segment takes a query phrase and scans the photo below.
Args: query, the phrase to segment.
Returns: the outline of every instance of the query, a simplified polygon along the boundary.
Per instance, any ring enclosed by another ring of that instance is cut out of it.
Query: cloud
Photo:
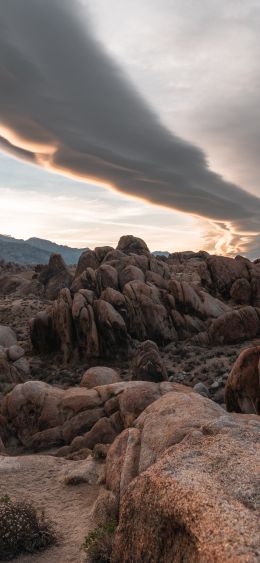
[[[39,2],[32,0],[9,0],[1,6],[0,25],[0,109],[1,123],[0,130],[2,149],[45,167],[102,183],[125,194],[143,199],[149,202],[207,218],[220,230],[225,252],[234,252],[242,247],[248,252],[255,243],[255,237],[259,236],[260,198],[245,191],[210,170],[204,153],[197,147],[181,139],[166,128],[130,82],[125,74],[106,52],[94,35],[91,25],[81,15],[81,8],[78,0],[46,0]]]

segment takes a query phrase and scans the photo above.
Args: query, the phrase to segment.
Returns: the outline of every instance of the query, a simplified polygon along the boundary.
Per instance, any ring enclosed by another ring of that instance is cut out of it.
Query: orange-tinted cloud
[[[0,25],[0,74],[1,78],[0,105],[2,148],[21,158],[29,159],[38,164],[66,174],[95,181],[132,197],[206,218],[213,222],[216,235],[216,247],[221,252],[234,253],[243,247],[245,252],[253,246],[259,235],[260,199],[248,193],[210,170],[205,155],[198,147],[186,142],[167,130],[127,79],[123,72],[105,52],[95,38],[90,25],[82,24],[78,0],[46,0],[38,4],[33,0],[13,0],[1,6]]]

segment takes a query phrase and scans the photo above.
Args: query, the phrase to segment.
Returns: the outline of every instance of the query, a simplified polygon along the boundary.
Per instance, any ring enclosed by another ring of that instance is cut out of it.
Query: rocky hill
[[[260,554],[258,527],[260,504],[258,478],[260,431],[260,264],[239,256],[234,259],[210,255],[205,252],[186,252],[155,256],[141,239],[129,235],[121,238],[116,248],[100,247],[82,252],[76,267],[69,267],[60,254],[52,254],[47,265],[25,266],[0,262],[0,470],[3,478],[0,484],[0,497],[7,494],[22,499],[23,494],[38,504],[55,523],[61,536],[58,544],[37,556],[37,561],[109,561],[113,563],[177,563],[184,561],[195,563],[258,563]],[[82,555],[81,546],[89,530],[94,530],[86,543],[96,541],[96,559]],[[35,561],[35,556],[27,553],[16,559],[28,563]],[[113,533],[107,536],[113,522]]]

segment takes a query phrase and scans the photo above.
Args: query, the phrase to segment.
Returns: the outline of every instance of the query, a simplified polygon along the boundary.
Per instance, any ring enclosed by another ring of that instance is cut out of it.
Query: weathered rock
[[[47,298],[52,300],[57,298],[60,290],[63,288],[69,288],[72,282],[72,276],[69,271],[63,259],[60,254],[52,254],[50,258],[48,266],[44,267],[42,271],[39,276],[39,282],[44,285],[45,289],[45,293]]]
[[[171,341],[177,340],[178,337],[171,318],[166,308],[162,303],[160,290],[154,286],[150,286],[137,280],[135,280],[125,285],[123,292],[127,303],[129,315],[129,334],[141,341],[150,339],[159,344],[166,344]]]
[[[257,309],[250,306],[246,306],[240,309],[231,311],[224,314],[220,317],[212,322],[208,330],[209,340],[210,344],[225,344],[236,343],[257,337],[260,333],[260,315]]]
[[[0,325],[0,346],[2,346],[6,348],[8,348],[13,345],[17,345],[17,338],[15,333],[10,327],[2,325]]]
[[[243,305],[243,304],[247,305],[250,304],[251,296],[251,288],[250,284],[248,280],[244,278],[239,278],[232,284],[230,292],[230,296],[235,302],[236,303]]]
[[[125,491],[130,482],[138,475],[138,467],[140,447],[140,432],[135,428],[130,428],[123,431],[115,440],[109,450],[107,455],[106,470],[106,484],[109,490],[111,490],[119,499]]]
[[[143,471],[156,461],[165,450],[174,444],[180,443],[190,431],[195,430],[217,418],[222,416],[226,413],[221,407],[212,401],[192,392],[177,393],[172,392],[165,395],[147,407],[135,422],[135,427],[141,431],[141,446],[139,466],[139,472]]]
[[[99,484],[103,481],[104,477],[104,464],[99,463],[90,456],[86,460],[78,462],[74,462],[72,467],[69,467],[62,471],[59,477],[59,480],[66,485],[76,485],[80,483],[86,483],[90,485],[94,485]]]
[[[131,235],[126,235],[121,237],[118,243],[117,250],[119,250],[125,253],[126,254],[134,253],[135,254],[149,254],[149,250],[145,242],[141,239],[137,237],[135,237]]]
[[[33,347],[36,352],[50,352],[54,350],[59,348],[58,335],[54,333],[53,329],[53,325],[51,315],[46,311],[41,311],[37,313],[35,318],[31,320],[30,325],[30,332],[31,340]]]
[[[87,268],[91,268],[95,270],[99,267],[100,263],[97,256],[95,252],[91,250],[87,250],[81,254],[80,258],[79,258],[75,274],[75,278],[79,277]]]
[[[140,345],[138,350],[133,361],[132,372],[132,380],[139,380],[159,382],[159,381],[168,380],[166,369],[165,367],[157,346],[154,341],[147,340]]]
[[[125,390],[119,395],[118,405],[120,412],[125,428],[133,425],[134,421],[145,409],[149,405],[155,401],[159,398],[161,394],[161,390],[159,386],[149,381],[142,382],[137,386],[132,387],[126,386]]]
[[[89,267],[73,280],[71,287],[71,291],[72,293],[76,293],[80,291],[82,289],[90,290],[94,292],[96,292],[96,280],[95,269]]]
[[[179,311],[183,313],[195,315],[200,318],[204,319],[213,318],[217,318],[225,313],[229,311],[229,307],[219,300],[213,297],[209,294],[197,288],[192,286],[185,282],[181,283],[173,279],[169,283],[169,289],[174,297]]]
[[[251,348],[242,351],[235,363],[227,380],[225,391],[225,399],[227,410],[233,412],[231,411],[246,413],[260,414],[260,346]]]
[[[92,449],[97,443],[102,444],[111,444],[114,440],[119,432],[123,429],[121,425],[118,433],[115,429],[110,418],[104,417],[99,418],[88,432],[81,436],[78,436],[74,438],[71,444],[71,449],[75,451],[82,448],[88,448]]]
[[[117,563],[125,563],[143,561],[168,563],[184,561],[188,563],[221,563],[225,561],[258,563],[260,550],[259,539],[259,491],[257,490],[258,472],[255,455],[259,445],[259,429],[254,426],[230,425],[214,428],[214,424],[208,426],[201,432],[194,431],[184,440],[168,450],[158,462],[132,482],[126,489],[121,501],[119,526],[117,530],[113,547],[112,562]]]
[[[3,415],[11,426],[13,432],[24,446],[39,449],[70,442],[78,433],[86,432],[104,413],[101,407],[101,401],[96,391],[82,388],[73,388],[66,391],[39,381],[29,381],[16,386],[5,398],[2,405]]]
[[[113,247],[109,246],[103,246],[101,247],[96,247],[94,250],[95,253],[100,264],[103,261],[108,253],[114,250]]]
[[[10,360],[14,362],[18,360],[23,357],[25,353],[24,349],[20,346],[16,345],[12,345],[8,350],[8,356]]]
[[[93,307],[94,301],[93,293],[89,290],[80,290],[80,292],[75,294],[73,301],[72,310],[73,325],[76,343],[81,357],[91,358],[98,357],[100,352],[99,339]]]
[[[106,301],[111,304],[114,308],[121,316],[125,322],[127,327],[128,327],[129,323],[129,316],[126,299],[124,295],[118,291],[115,290],[111,288],[107,288],[107,289],[103,291],[100,297],[102,300]]]
[[[95,301],[94,306],[95,317],[98,330],[101,352],[102,357],[118,357],[126,354],[128,349],[128,344],[127,329],[124,321],[120,314],[117,312],[111,304],[101,299]]]
[[[207,386],[200,382],[196,383],[193,388],[196,392],[205,397],[208,397],[209,399],[209,392]]]
[[[139,268],[133,265],[129,265],[124,268],[119,274],[119,282],[121,290],[123,290],[124,286],[131,281],[136,280],[143,282],[145,281],[145,277],[143,271]]]
[[[244,278],[245,279],[249,279],[249,272],[248,267],[249,261],[245,259],[233,259],[228,257],[218,256],[212,256],[207,259],[207,263],[211,276],[214,287],[219,292],[224,296],[228,297],[232,284],[238,279]]]
[[[100,295],[104,289],[108,288],[112,288],[116,290],[118,289],[118,274],[116,269],[110,265],[108,264],[102,264],[96,271],[96,279],[98,291]]]
[[[114,369],[102,366],[96,366],[98,367],[89,368],[84,374],[79,385],[90,389],[97,386],[111,384],[120,381],[119,375]]]

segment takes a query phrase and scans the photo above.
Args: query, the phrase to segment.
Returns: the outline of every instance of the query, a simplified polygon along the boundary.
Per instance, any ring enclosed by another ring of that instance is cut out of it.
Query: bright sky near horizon
[[[260,0],[231,0],[227,3],[223,0],[120,0],[46,0],[41,4],[32,0],[2,0],[0,10],[0,203],[0,232],[20,238],[36,236],[79,247],[109,244],[114,246],[122,234],[133,234],[143,238],[152,250],[207,250],[230,254],[243,253],[254,258],[260,254],[260,195],[259,180],[260,108],[259,102],[260,68],[259,46]]]

